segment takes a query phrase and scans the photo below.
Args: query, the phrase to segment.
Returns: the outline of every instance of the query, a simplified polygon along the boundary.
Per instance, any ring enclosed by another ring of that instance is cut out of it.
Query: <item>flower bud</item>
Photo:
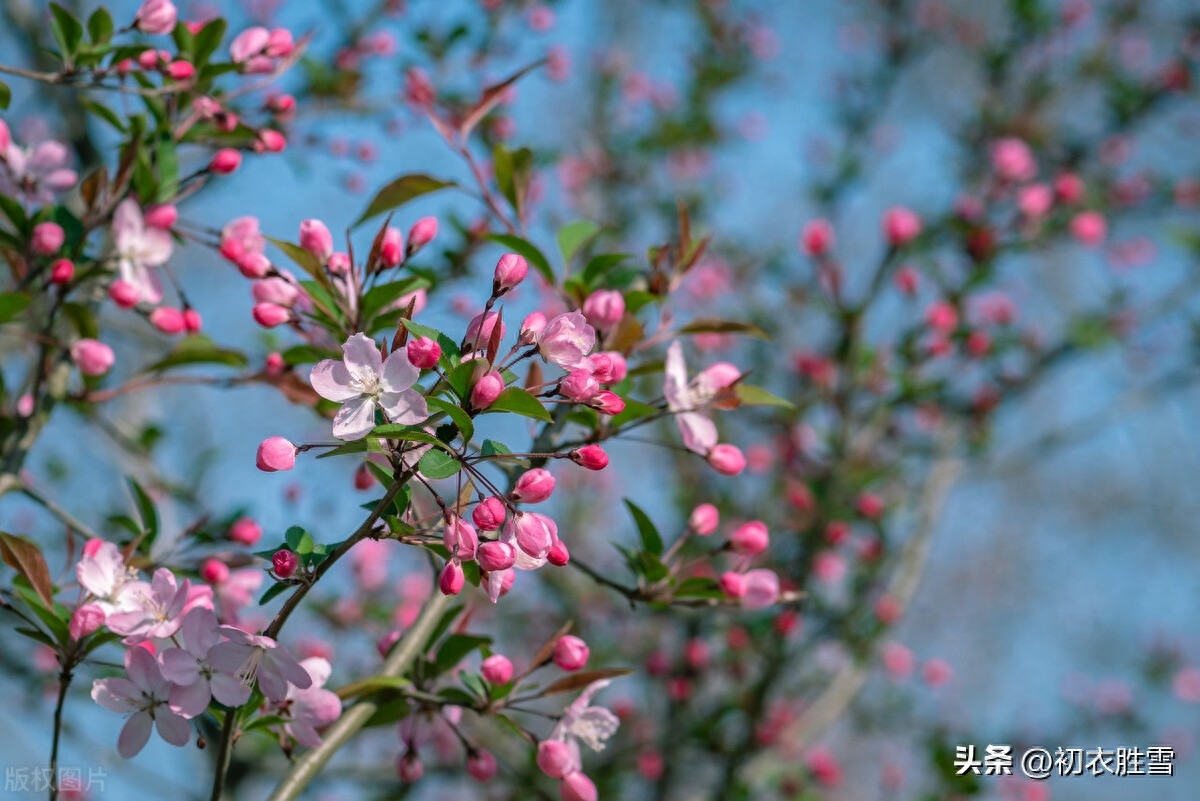
[[[1071,220],[1070,227],[1071,234],[1081,243],[1089,247],[1096,247],[1103,243],[1107,235],[1107,222],[1103,215],[1097,212],[1090,211],[1078,214]]]
[[[186,323],[182,311],[172,307],[159,307],[150,313],[148,319],[160,332],[169,335],[177,335],[186,329]]]
[[[512,496],[514,500],[523,503],[539,503],[549,499],[555,487],[555,478],[546,470],[542,468],[535,468],[525,472],[517,481]]]
[[[346,272],[350,269],[352,265],[348,254],[341,252],[335,252],[329,258],[327,267],[330,272],[336,274],[341,274]]]
[[[216,152],[213,156],[209,165],[209,169],[216,174],[230,174],[236,171],[240,167],[242,159],[241,153],[238,150],[230,148],[224,148]]]
[[[1069,172],[1058,177],[1054,183],[1054,191],[1059,200],[1067,204],[1074,204],[1083,198],[1085,187],[1083,181],[1076,175]]]
[[[410,255],[415,253],[434,239],[438,232],[438,222],[436,217],[425,217],[417,221],[411,228],[408,235],[408,244],[407,253]]]
[[[190,333],[197,333],[201,331],[202,327],[202,318],[198,311],[192,308],[188,308],[183,311],[183,318],[186,330]]]
[[[564,566],[569,563],[570,559],[569,551],[565,543],[560,539],[551,547],[546,556],[548,562],[555,566],[560,567]]]
[[[506,514],[505,506],[500,498],[493,496],[480,502],[472,512],[472,518],[475,525],[480,529],[486,531],[494,531],[500,529],[504,522]]]
[[[536,761],[539,768],[548,776],[552,778],[561,778],[569,771],[575,768],[573,756],[568,745],[562,740],[543,740],[538,746]]]
[[[878,520],[883,514],[885,507],[884,503],[881,497],[873,493],[862,493],[858,498],[856,504],[859,513],[864,517],[870,520]]]
[[[229,529],[228,537],[231,541],[248,546],[252,546],[260,540],[262,535],[262,528],[253,518],[243,517],[235,521]]]
[[[33,251],[38,254],[45,255],[51,255],[59,251],[65,240],[65,233],[62,227],[56,223],[50,222],[44,222],[36,225],[33,230],[30,244]]]
[[[739,573],[729,571],[722,574],[719,580],[719,586],[722,592],[729,598],[738,599],[744,596],[746,592],[746,583],[744,577]]]
[[[776,573],[767,569],[750,570],[744,574],[745,586],[745,593],[741,600],[743,608],[752,610],[766,608],[776,603],[779,593],[779,579]]]
[[[623,355],[614,351],[596,353],[591,358],[591,368],[593,377],[602,384],[612,384],[622,381],[627,373],[627,364]]]
[[[769,545],[769,534],[766,525],[760,521],[750,521],[739,526],[730,536],[730,544],[735,553],[750,557],[755,556],[764,551]]]
[[[511,661],[505,656],[498,654],[493,654],[482,661],[481,668],[482,678],[494,685],[503,685],[511,681],[514,671]]]
[[[365,462],[356,468],[353,478],[353,483],[356,490],[360,491],[364,491],[368,490],[374,486],[376,482],[375,478]]]
[[[112,282],[109,287],[109,296],[117,306],[124,309],[128,309],[136,306],[140,299],[140,293],[135,287],[127,282],[118,279]]]
[[[482,749],[472,749],[467,756],[466,768],[469,775],[479,782],[488,782],[495,776],[497,768],[495,759],[491,753]]]
[[[478,410],[486,409],[497,399],[504,389],[504,380],[500,373],[494,370],[481,377],[472,389],[470,400],[473,407]]]
[[[832,247],[835,239],[833,226],[828,220],[821,218],[808,221],[803,230],[801,243],[803,252],[810,257],[817,258],[826,255]]]
[[[296,446],[285,438],[278,436],[273,436],[262,441],[257,449],[256,466],[264,472],[270,472],[291,470],[294,466],[296,454]]]
[[[69,283],[74,276],[75,271],[74,264],[68,259],[59,259],[52,264],[49,279],[52,284],[61,285]]]
[[[560,783],[559,789],[563,801],[598,801],[598,792],[593,782],[584,774],[577,770],[565,776]]]
[[[186,60],[178,59],[168,64],[164,69],[164,73],[173,80],[181,82],[191,80],[195,75],[195,66]]]
[[[272,266],[270,260],[264,253],[250,252],[241,255],[236,259],[235,264],[242,275],[248,278],[257,279],[266,277]]]
[[[620,396],[613,392],[605,390],[599,392],[591,399],[590,406],[598,411],[602,414],[614,416],[619,414],[625,409],[626,403]]]
[[[223,562],[214,558],[205,561],[200,569],[200,575],[203,580],[211,585],[215,585],[220,584],[228,580],[230,573],[229,567]]]
[[[177,20],[177,9],[170,0],[144,0],[136,15],[132,26],[144,33],[154,35],[171,33],[175,28]]]
[[[516,557],[516,552],[513,546],[506,542],[494,541],[488,541],[481,544],[477,552],[477,560],[481,569],[488,572],[506,571],[514,565]]]
[[[300,225],[299,240],[300,246],[318,259],[322,264],[326,263],[332,254],[334,248],[332,236],[328,228],[322,221],[315,219],[304,219]]]
[[[573,369],[560,381],[558,391],[562,396],[576,403],[584,403],[591,400],[599,391],[600,387],[598,382],[589,371],[581,369]]]
[[[401,639],[402,633],[398,630],[391,630],[378,640],[376,644],[376,648],[381,658],[386,658],[394,645]]]
[[[710,465],[719,473],[731,476],[739,474],[744,470],[746,461],[741,451],[735,446],[727,444],[717,444],[710,452],[707,458]]]
[[[174,227],[178,219],[178,211],[175,205],[169,203],[150,206],[144,212],[144,221],[146,225],[164,230],[169,230]]]
[[[717,507],[712,504],[705,503],[696,506],[690,515],[688,525],[696,534],[703,536],[711,535],[719,527],[720,516]]]
[[[599,444],[591,444],[571,451],[568,456],[573,462],[590,470],[597,471],[604,469],[608,464],[608,456]]]
[[[494,278],[494,293],[498,295],[506,293],[518,285],[526,278],[528,271],[528,263],[524,258],[516,254],[509,253],[502,256],[495,267]]]
[[[274,303],[264,302],[255,304],[252,310],[252,315],[255,321],[264,328],[272,328],[287,322],[291,317],[291,311],[285,307]]]
[[[73,612],[68,625],[69,634],[72,640],[78,640],[98,630],[103,624],[105,620],[104,610],[96,603],[88,603],[79,607]]]
[[[259,131],[254,147],[257,152],[281,152],[286,149],[287,143],[286,137],[280,132],[269,128],[265,128]]]
[[[7,123],[0,119],[0,160],[6,159],[6,154],[12,142],[11,133]]]
[[[423,775],[423,765],[417,754],[410,752],[401,756],[397,762],[397,774],[401,781],[411,784],[417,782]]]
[[[468,348],[472,350],[481,350],[487,347],[493,335],[496,324],[500,324],[500,338],[504,338],[506,327],[497,311],[479,314],[470,321],[466,329],[465,340]]]
[[[922,226],[920,219],[915,213],[905,207],[891,207],[884,213],[883,222],[885,237],[891,246],[898,248],[908,244],[920,234]]]
[[[521,345],[529,345],[534,343],[537,339],[546,325],[546,318],[544,314],[540,312],[532,312],[523,319],[521,326],[519,336]]]
[[[293,551],[286,549],[280,549],[273,554],[272,559],[272,567],[276,576],[281,579],[286,579],[292,577],[299,567],[299,558]]]
[[[78,341],[71,347],[71,354],[72,360],[84,376],[99,376],[109,371],[115,362],[115,356],[113,350],[107,345],[94,339],[86,338]]]
[[[460,563],[456,560],[450,560],[445,566],[439,578],[439,588],[442,594],[448,596],[457,595],[461,592],[464,585],[465,579],[464,573]]]
[[[478,548],[478,536],[474,528],[457,516],[453,516],[443,527],[443,543],[452,557],[467,561],[474,559]]]
[[[267,354],[264,361],[264,370],[268,375],[275,376],[283,375],[286,365],[284,358],[279,352],[272,352]]]
[[[394,268],[403,262],[404,256],[403,235],[399,229],[389,226],[385,231],[379,254],[380,261],[384,268]]]
[[[586,666],[590,653],[588,646],[581,638],[573,635],[564,635],[556,642],[552,657],[554,664],[563,670],[571,672],[581,669]]]
[[[609,331],[619,324],[625,313],[625,301],[623,296],[619,291],[611,290],[597,290],[587,297],[583,305],[582,312],[592,326],[602,331]]]

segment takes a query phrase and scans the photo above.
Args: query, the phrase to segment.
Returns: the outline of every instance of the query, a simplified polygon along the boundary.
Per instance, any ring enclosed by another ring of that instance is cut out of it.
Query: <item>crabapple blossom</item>
[[[497,312],[485,312],[472,319],[468,325],[464,341],[470,350],[481,350],[487,347],[493,335],[496,324],[500,325],[499,338],[503,339],[505,332],[505,325]]]
[[[229,539],[242,545],[251,546],[255,544],[262,538],[262,528],[253,518],[243,517],[236,520],[230,527],[228,534]]]
[[[559,393],[569,400],[579,403],[584,403],[596,396],[600,389],[599,383],[589,371],[581,369],[573,369],[559,382]]]
[[[752,610],[767,608],[777,602],[780,590],[779,577],[774,571],[767,569],[748,570],[743,576],[745,593],[741,596],[742,607]]]
[[[494,294],[504,294],[517,286],[526,278],[528,271],[528,264],[525,258],[513,253],[502,255],[495,268],[494,275]]]
[[[99,376],[109,371],[115,362],[115,356],[111,348],[107,345],[94,339],[85,338],[76,342],[71,349],[72,360],[84,376]]]
[[[626,359],[620,353],[609,351],[595,354],[590,357],[591,369],[593,377],[602,384],[612,384],[620,382],[625,378],[627,371]]]
[[[65,167],[69,158],[69,152],[65,145],[56,141],[45,141],[30,149],[19,148],[12,140],[8,129],[5,125],[0,132],[0,192],[17,196],[31,203],[46,203],[52,201],[56,194],[70,190],[79,178],[76,172]]]
[[[404,259],[404,251],[403,234],[399,229],[389,226],[386,230],[381,244],[379,258],[384,268],[393,268],[401,264]]]
[[[209,164],[209,169],[214,173],[224,175],[230,174],[234,172],[241,166],[242,156],[238,150],[230,148],[224,148],[217,151],[213,156]]]
[[[885,211],[883,218],[883,223],[885,236],[890,245],[897,248],[902,247],[912,241],[920,234],[922,226],[920,218],[912,211],[903,207],[892,207]]]
[[[747,591],[747,585],[744,575],[733,571],[729,571],[722,574],[718,581],[719,586],[722,592],[727,596],[731,598],[738,599],[744,597]]]
[[[50,222],[43,222],[34,226],[30,243],[32,250],[36,253],[43,255],[51,255],[57,253],[65,241],[65,233],[62,227],[56,223]]]
[[[476,409],[485,409],[492,405],[504,390],[504,380],[500,373],[493,370],[483,375],[472,388],[470,396],[471,405]]]
[[[50,282],[57,285],[63,285],[68,283],[73,279],[75,272],[75,267],[72,261],[66,258],[57,260],[51,265]]]
[[[512,663],[508,658],[500,654],[494,654],[481,661],[481,675],[488,682],[495,685],[503,685],[511,681],[514,671]]]
[[[435,341],[427,337],[416,337],[407,343],[406,348],[409,360],[412,365],[420,369],[431,369],[436,366],[441,355],[441,346]]]
[[[91,693],[95,701],[109,711],[129,715],[118,738],[118,753],[127,760],[139,753],[149,740],[152,727],[167,742],[176,746],[184,746],[190,740],[190,729],[186,720],[169,708],[169,697],[174,685],[164,677],[154,656],[144,648],[134,647],[126,650],[124,658],[126,677],[95,679]]]
[[[608,456],[599,444],[589,444],[569,452],[569,457],[573,462],[590,470],[596,471],[604,469],[609,463]]]
[[[566,671],[575,671],[583,668],[586,664],[590,654],[590,650],[585,642],[581,638],[571,635],[564,635],[558,639],[555,645],[552,658],[556,666]]]
[[[494,756],[488,751],[476,748],[468,753],[466,768],[469,775],[476,780],[482,782],[488,782],[495,776],[497,768]]]
[[[513,567],[516,560],[516,550],[511,543],[503,541],[488,541],[481,544],[477,552],[477,558],[480,568],[488,572],[494,572],[505,571]]]
[[[589,295],[583,304],[582,311],[587,320],[595,329],[606,332],[612,330],[621,320],[625,312],[625,303],[623,295],[619,292],[614,290],[597,290]]]
[[[251,693],[251,688],[230,671],[220,671],[207,661],[211,651],[221,640],[216,617],[211,609],[195,608],[184,614],[178,638],[182,646],[164,651],[159,657],[163,676],[174,684],[169,693],[169,706],[172,711],[189,719],[203,713],[214,697],[221,703],[235,708],[245,704]]]
[[[133,27],[144,33],[155,35],[171,33],[175,28],[177,17],[177,11],[171,0],[144,0],[134,19]]]
[[[835,233],[832,225],[827,219],[819,218],[806,223],[801,236],[801,246],[806,255],[816,258],[826,255],[832,249],[835,239]]]
[[[588,404],[602,414],[612,416],[619,415],[625,409],[626,403],[620,396],[613,392],[606,390],[602,390],[595,395]]]
[[[153,310],[148,317],[152,325],[164,334],[173,335],[183,332],[187,326],[186,320],[182,311],[172,307],[160,307]]]
[[[547,553],[547,561],[554,566],[561,567],[569,563],[570,559],[569,551],[565,543],[561,539],[556,541]]]
[[[546,326],[547,322],[546,316],[542,312],[535,311],[526,316],[523,320],[520,329],[519,335],[521,344],[526,345],[533,344]]]
[[[341,439],[354,440],[364,438],[375,425],[375,409],[379,407],[391,422],[411,426],[429,417],[425,397],[412,388],[419,377],[419,370],[410,362],[406,349],[395,350],[384,361],[375,342],[361,332],[349,338],[342,346],[344,356],[341,361],[323,360],[313,367],[309,378],[315,391],[324,398],[342,404],[333,421],[333,435]]]
[[[315,219],[306,219],[301,222],[299,237],[300,246],[317,258],[322,263],[327,262],[333,253],[334,248],[332,236],[328,228],[322,221]]]
[[[256,458],[256,467],[265,472],[287,471],[294,467],[296,454],[296,446],[286,439],[279,436],[273,436],[262,441],[258,448]]]
[[[563,715],[550,734],[538,747],[537,763],[546,774],[554,778],[565,777],[579,772],[583,768],[579,744],[583,743],[595,751],[603,750],[607,739],[615,733],[619,726],[619,720],[609,709],[591,705],[592,698],[612,682],[608,679],[602,679],[587,686],[578,698],[565,709]]]
[[[452,515],[447,520],[443,528],[443,543],[452,556],[468,561],[474,559],[479,545],[478,535],[473,527],[458,516]]]
[[[588,355],[595,346],[596,338],[595,330],[586,320],[582,312],[576,311],[559,315],[548,321],[537,335],[537,344],[540,354],[547,360],[565,369],[577,368],[584,369],[588,366]]]
[[[298,663],[287,649],[269,637],[250,634],[237,627],[225,625],[219,627],[220,632],[229,639],[215,645],[209,650],[207,658],[209,664],[217,671],[233,674],[247,686],[256,684],[268,701],[279,703],[286,698],[289,684],[304,690],[312,686],[312,680],[308,672]]]
[[[461,592],[464,585],[465,579],[464,573],[460,563],[457,559],[453,559],[447,562],[440,575],[439,580],[439,589],[443,595],[457,595]]]
[[[734,552],[744,556],[755,556],[767,549],[769,542],[769,537],[766,525],[760,521],[752,521],[743,524],[734,530],[730,537],[730,545]]]
[[[121,607],[127,585],[133,580],[135,573],[127,567],[119,549],[115,544],[92,538],[85,546],[83,555],[76,565],[76,578],[81,586],[88,592],[105,614],[109,614]]]
[[[68,633],[73,640],[78,640],[98,630],[103,624],[106,618],[105,611],[97,603],[88,603],[80,606],[73,612],[68,625]]]
[[[415,253],[435,239],[438,232],[438,222],[436,217],[426,217],[418,220],[411,228],[408,235],[407,253],[410,255]]]
[[[201,567],[200,572],[200,576],[206,583],[213,584],[218,584],[227,580],[230,574],[230,569],[225,563],[215,558],[212,558],[205,561]]]
[[[300,667],[310,676],[311,685],[303,689],[290,683],[285,698],[279,705],[277,712],[284,720],[281,731],[301,745],[309,748],[319,746],[322,741],[317,729],[331,723],[341,715],[342,703],[338,695],[324,687],[333,671],[329,661],[321,657],[310,657],[300,661]]]
[[[1107,222],[1102,214],[1092,211],[1078,213],[1070,222],[1070,229],[1072,234],[1078,241],[1087,246],[1094,247],[1101,245],[1107,235]]]
[[[139,301],[157,304],[163,296],[162,282],[156,268],[161,267],[171,256],[173,244],[170,234],[162,229],[146,225],[142,212],[137,202],[127,198],[119,204],[113,216],[112,231],[119,275],[121,280],[137,290]]]
[[[521,503],[540,503],[550,498],[555,486],[555,479],[550,472],[542,468],[534,468],[523,473],[516,483],[512,495],[513,499]]]
[[[718,509],[713,504],[703,503],[694,508],[689,517],[688,525],[697,535],[708,536],[715,532],[719,525],[720,517]]]
[[[990,156],[993,169],[998,177],[1005,181],[1020,182],[1028,181],[1035,177],[1037,170],[1037,165],[1032,151],[1025,142],[1014,137],[1006,137],[993,142],[990,149]]]
[[[493,531],[500,529],[506,517],[506,510],[503,502],[499,497],[491,496],[479,502],[472,513],[472,519],[476,526],[482,530]]]
[[[299,566],[299,558],[292,550],[282,549],[272,554],[272,569],[279,579],[286,579],[294,575]]]
[[[186,580],[178,585],[174,575],[168,568],[159,568],[154,573],[150,582],[134,581],[127,584],[122,591],[122,607],[108,615],[106,624],[113,632],[135,640],[169,637],[179,629],[189,594],[190,581]]]

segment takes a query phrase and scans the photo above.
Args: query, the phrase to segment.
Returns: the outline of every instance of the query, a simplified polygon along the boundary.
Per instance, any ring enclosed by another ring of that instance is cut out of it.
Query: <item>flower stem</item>
[[[53,722],[53,729],[49,768],[50,772],[49,785],[49,795],[50,801],[55,801],[58,797],[58,755],[62,724],[63,711],[67,694],[73,675],[71,667],[64,665],[59,677],[59,687]]]

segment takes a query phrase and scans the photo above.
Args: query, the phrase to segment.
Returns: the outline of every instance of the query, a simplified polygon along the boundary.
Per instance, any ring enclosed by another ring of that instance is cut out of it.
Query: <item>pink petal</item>
[[[127,720],[121,731],[118,741],[118,753],[125,759],[131,758],[141,751],[149,740],[153,722],[147,710],[136,713]]]
[[[322,397],[328,400],[341,403],[362,395],[359,391],[351,387],[351,378],[350,373],[343,362],[329,359],[315,364],[310,373],[310,382],[314,390]]]

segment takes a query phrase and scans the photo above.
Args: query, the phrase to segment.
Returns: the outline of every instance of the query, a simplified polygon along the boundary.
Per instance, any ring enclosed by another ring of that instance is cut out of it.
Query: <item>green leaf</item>
[[[546,696],[581,689],[596,681],[618,677],[630,674],[634,672],[627,668],[606,668],[597,670],[573,674],[559,679],[549,685],[539,692],[538,696]]]
[[[568,266],[580,248],[596,236],[601,229],[597,224],[586,220],[579,220],[563,226],[557,233],[557,239],[564,262]]]
[[[236,368],[245,368],[249,362],[246,356],[238,351],[221,347],[204,335],[193,335],[185,338],[164,358],[146,368],[143,372],[157,372],[179,366],[197,364],[221,364]]]
[[[628,254],[614,253],[616,254],[601,254],[592,258],[582,272],[582,281],[590,288],[613,267],[628,259]]]
[[[327,282],[322,266],[314,255],[298,245],[266,236],[266,239],[280,249],[290,260],[323,285]]]
[[[438,649],[437,656],[434,663],[434,674],[438,675],[456,666],[468,655],[477,649],[491,643],[491,637],[463,634],[453,634],[445,639]]]
[[[361,307],[363,319],[372,320],[378,313],[404,295],[420,289],[430,287],[430,282],[424,278],[411,276],[406,278],[373,287],[363,298]]]
[[[425,337],[437,341],[442,351],[439,364],[445,370],[453,369],[456,365],[456,360],[461,356],[458,344],[445,334],[434,328],[420,324],[410,320],[404,320],[400,323],[412,334],[419,337]]]
[[[420,196],[456,185],[453,181],[444,181],[425,174],[416,173],[399,177],[381,189],[375,196],[365,210],[354,224],[354,228],[374,217],[397,208]]]
[[[356,454],[369,452],[374,453],[382,453],[383,449],[376,437],[370,436],[364,438],[347,442],[318,455],[317,460],[350,454]]]
[[[789,400],[779,397],[760,387],[741,383],[735,385],[735,393],[740,402],[745,405],[756,406],[776,406],[789,409],[795,409],[794,404]]]
[[[317,362],[326,359],[341,359],[341,354],[335,351],[324,349],[309,345],[294,345],[281,353],[284,363],[292,366]]]
[[[444,413],[448,416],[458,429],[464,443],[469,443],[474,435],[474,427],[473,422],[467,412],[458,405],[437,397],[429,397],[426,402],[430,408]]]
[[[0,80],[0,110],[5,110],[9,107],[11,100],[11,88],[4,82]]]
[[[166,202],[172,200],[178,192],[180,183],[178,158],[173,137],[169,135],[164,137],[159,141],[156,160],[158,177],[158,187],[157,198],[159,202]]]
[[[50,10],[52,15],[51,28],[53,34],[60,47],[65,60],[69,60],[77,50],[83,36],[84,31],[82,23],[68,10],[56,3],[50,3]]]
[[[287,590],[292,585],[284,582],[276,582],[266,590],[257,603],[261,606],[266,604]]]
[[[626,498],[625,503],[632,515],[639,531],[639,535],[643,548],[656,556],[661,555],[663,547],[663,541],[654,524],[643,510]]]
[[[220,44],[225,35],[226,23],[223,18],[218,17],[207,23],[200,31],[195,34],[194,43],[194,63],[201,67],[207,62]]]
[[[386,689],[400,689],[411,686],[411,682],[407,678],[396,676],[373,676],[356,681],[338,688],[335,692],[342,700],[348,699]]]
[[[428,478],[435,479],[447,478],[458,473],[462,466],[460,461],[442,450],[432,449],[422,456],[418,463],[418,470]]]
[[[677,598],[695,597],[706,598],[721,598],[725,597],[715,580],[709,577],[693,576],[681,582],[673,591],[673,596]]]
[[[512,454],[512,450],[502,443],[489,439],[485,439],[482,444],[480,453],[484,456],[494,456]]]
[[[147,540],[152,541],[158,535],[159,519],[155,505],[150,497],[136,480],[129,478],[127,481],[135,502],[143,529],[148,535]]]
[[[8,322],[15,317],[28,306],[32,300],[32,296],[28,294],[19,292],[0,293],[0,323]]]
[[[442,449],[447,448],[446,444],[433,435],[419,428],[398,424],[390,423],[376,426],[367,439],[379,437],[404,441],[427,443]]]
[[[400,698],[379,705],[363,726],[368,727],[375,727],[389,725],[393,725],[399,721],[410,716],[411,710],[408,700]]]
[[[610,424],[614,429],[618,429],[631,421],[659,413],[659,409],[639,401],[634,400],[626,397],[621,397],[625,402],[625,408],[617,415],[612,418]]]
[[[679,330],[679,334],[716,333],[742,334],[756,337],[762,339],[769,339],[769,334],[756,325],[732,321],[721,320],[701,319],[692,322],[684,326]]]
[[[91,15],[88,20],[87,27],[92,42],[98,44],[104,44],[108,42],[113,34],[114,26],[111,14],[103,7],[98,7]]]
[[[539,400],[526,390],[513,386],[505,389],[490,406],[483,413],[510,412],[515,413],[523,416],[548,422],[553,422],[553,418]]]
[[[524,257],[545,279],[551,285],[555,285],[555,279],[552,267],[547,259],[540,249],[528,241],[518,236],[507,234],[489,234],[485,238],[495,243],[500,244]]]
[[[302,541],[307,537],[311,543],[311,537],[303,527],[297,526],[290,526],[285,533],[285,543],[290,550],[296,551]]]
[[[112,126],[118,131],[123,133],[127,130],[124,122],[120,116],[114,111],[108,107],[96,101],[86,98],[80,98],[78,101],[83,107]]]

